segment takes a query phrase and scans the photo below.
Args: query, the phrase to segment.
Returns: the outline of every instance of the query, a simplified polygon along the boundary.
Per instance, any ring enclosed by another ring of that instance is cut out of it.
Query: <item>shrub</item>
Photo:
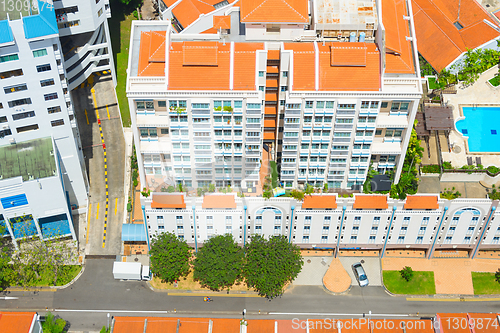
[[[494,184],[492,186],[492,192],[488,194],[489,199],[494,200],[500,200],[500,192],[498,192]]]
[[[451,187],[453,188],[451,190],[446,188],[444,190],[440,195],[441,198],[451,200],[455,199],[461,196],[461,193],[457,191],[455,191],[455,187]]]
[[[167,190],[165,190],[169,193],[171,193],[175,192],[175,187],[173,186],[168,186]]]
[[[491,166],[487,167],[488,172],[490,172],[492,174],[496,174],[500,172],[500,168],[499,168],[495,166]]]
[[[444,164],[442,165],[444,169],[453,169],[451,162],[446,161],[442,163]]]
[[[494,276],[495,276],[495,280],[499,283],[500,283],[500,269],[498,269]]]
[[[407,281],[408,283],[413,277],[413,273],[414,275],[412,268],[408,266],[406,266],[401,270],[400,271],[401,277]]]
[[[422,172],[427,173],[440,173],[441,171],[441,169],[439,165],[426,165],[422,166]]]

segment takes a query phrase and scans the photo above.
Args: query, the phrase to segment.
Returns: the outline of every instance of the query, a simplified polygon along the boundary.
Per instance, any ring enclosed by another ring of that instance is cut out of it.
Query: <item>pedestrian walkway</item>
[[[443,258],[430,260],[426,259],[412,258],[384,258],[382,261],[382,270],[401,270],[404,266],[409,266],[415,271],[433,271],[436,288],[436,294],[449,294],[470,295],[474,294],[471,272],[496,272],[498,269],[498,261],[485,259],[447,259]]]
[[[329,256],[323,257],[314,257],[311,256],[304,258],[304,265],[301,271],[293,282],[293,286],[300,285],[312,285],[321,286],[323,283],[323,278],[328,269],[333,257]]]
[[[328,269],[323,278],[323,284],[326,289],[332,292],[336,293],[340,293],[344,292],[348,290],[351,284],[351,279],[349,275],[338,258],[332,259],[332,261]]]

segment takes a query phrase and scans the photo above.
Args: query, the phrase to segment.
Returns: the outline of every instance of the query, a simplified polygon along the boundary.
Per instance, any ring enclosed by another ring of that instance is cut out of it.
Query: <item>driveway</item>
[[[353,287],[358,285],[356,278],[354,276],[353,271],[351,267],[354,263],[363,261],[364,259],[364,263],[361,263],[367,275],[369,282],[370,286],[382,286],[381,273],[381,266],[379,258],[369,257],[340,257],[340,260],[343,266],[351,278],[352,283]]]
[[[301,271],[295,280],[294,279],[293,285],[310,285],[323,286],[323,278],[328,269],[333,258],[332,256],[322,257],[306,256],[308,257],[304,257],[304,265]]]

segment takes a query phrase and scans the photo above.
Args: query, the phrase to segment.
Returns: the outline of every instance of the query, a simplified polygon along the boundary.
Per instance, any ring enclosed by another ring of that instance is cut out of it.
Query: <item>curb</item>
[[[65,285],[61,286],[51,286],[48,288],[55,289],[64,289],[72,285],[73,284],[78,280],[85,270],[85,266],[83,265],[80,266],[82,267],[80,271],[75,278]]]
[[[8,287],[2,291],[6,291],[10,292],[12,291],[16,292],[19,291],[34,292],[46,290],[53,290],[55,291],[64,289],[70,286],[78,280],[83,273],[85,269],[85,265],[81,265],[82,268],[75,278],[68,283],[62,286],[46,286],[34,287],[24,288],[17,286]]]
[[[242,294],[251,295],[258,295],[258,293],[253,291],[231,291],[227,293],[227,291],[216,291],[206,290],[208,291],[200,290],[190,290],[168,289],[157,289],[152,286],[148,280],[147,284],[150,289],[154,292],[167,293],[177,293],[194,294],[198,294],[202,295],[207,294],[222,294],[220,293],[229,294],[242,295]]]

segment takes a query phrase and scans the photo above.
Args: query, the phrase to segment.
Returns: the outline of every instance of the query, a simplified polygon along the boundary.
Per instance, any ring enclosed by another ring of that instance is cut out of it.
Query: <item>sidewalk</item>
[[[417,258],[384,258],[382,261],[382,270],[401,270],[404,266],[409,266],[415,271],[433,271],[436,288],[436,294],[448,294],[473,295],[474,293],[471,272],[497,272],[499,265],[498,260],[478,259],[447,259],[443,258],[430,260]]]

